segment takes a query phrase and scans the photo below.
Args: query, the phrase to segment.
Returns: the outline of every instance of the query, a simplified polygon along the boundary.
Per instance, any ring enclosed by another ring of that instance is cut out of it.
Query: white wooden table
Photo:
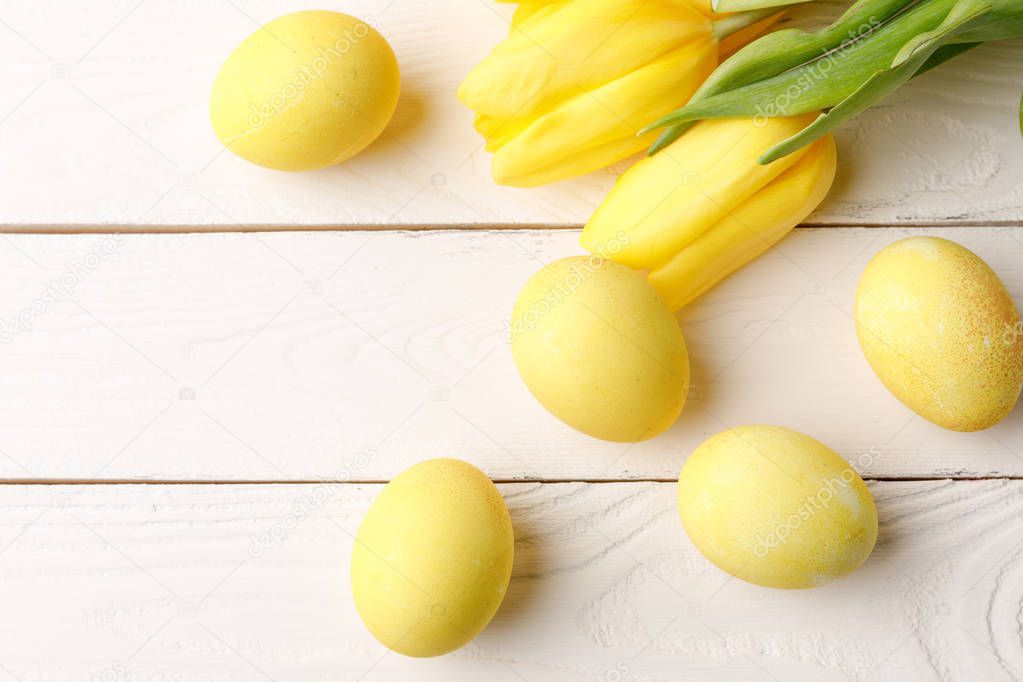
[[[1023,304],[1023,145],[1016,127],[1023,43],[984,47],[926,76],[841,130],[839,181],[811,223],[679,316],[693,359],[694,394],[678,424],[660,439],[632,447],[596,442],[561,425],[531,398],[515,372],[501,329],[518,288],[542,263],[578,252],[577,230],[615,178],[611,171],[535,191],[499,188],[489,180],[488,158],[452,93],[459,79],[506,31],[509,8],[483,0],[322,0],[315,5],[367,17],[392,41],[402,66],[405,92],[386,137],[347,165],[291,176],[260,169],[223,152],[206,119],[208,89],[222,58],[259,23],[306,5],[282,0],[2,0],[0,9],[0,303],[0,635],[0,680],[633,680],[1023,680],[1023,407],[988,433],[952,434],[915,417],[882,387],[860,354],[850,316],[853,291],[864,264],[879,247],[908,234],[936,234],[960,241],[986,259]],[[861,571],[828,587],[802,592],[770,591],[730,579],[698,555],[677,521],[674,479],[693,446],[728,425],[774,422],[811,433],[847,457],[870,483],[882,520],[879,546]],[[516,563],[509,595],[491,626],[465,650],[438,659],[412,660],[385,651],[361,626],[348,589],[348,557],[361,516],[384,481],[419,459],[441,455],[469,459],[501,483],[516,527]]]

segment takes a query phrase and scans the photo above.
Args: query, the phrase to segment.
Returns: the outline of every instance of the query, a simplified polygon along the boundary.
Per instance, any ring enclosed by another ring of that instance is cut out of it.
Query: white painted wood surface
[[[0,477],[8,479],[384,480],[427,455],[469,458],[498,479],[674,479],[687,453],[712,433],[743,423],[780,423],[812,434],[841,452],[868,477],[1023,475],[1023,409],[989,432],[953,434],[916,417],[889,394],[869,368],[858,346],[851,311],[856,282],[867,261],[881,246],[911,233],[947,236],[975,250],[995,268],[1019,304],[1023,302],[1023,228],[821,228],[799,231],[680,315],[692,362],[693,394],[679,422],[661,438],[631,446],[601,442],[572,431],[543,410],[521,383],[503,335],[517,290],[543,263],[580,252],[575,231],[461,231],[163,235],[8,235],[0,243],[0,312],[10,335],[0,349],[3,402]],[[40,308],[48,282],[78,270],[106,247],[70,294]],[[32,328],[19,331],[12,321],[21,315]]]
[[[261,22],[301,7],[285,0],[0,0],[0,232],[71,232],[76,234],[0,234],[0,481],[0,655],[0,681],[423,680],[1023,680],[1023,480],[1023,452],[1023,408],[988,433],[952,434],[912,416],[874,377],[859,350],[849,312],[857,277],[875,250],[907,234],[937,234],[963,243],[988,260],[1023,307],[1023,146],[1016,128],[1022,43],[985,46],[916,81],[841,130],[841,169],[832,196],[810,220],[827,229],[803,229],[679,315],[693,360],[694,392],[679,424],[659,439],[632,447],[601,443],[571,431],[541,409],[520,382],[503,339],[504,322],[520,285],[543,263],[580,252],[571,227],[583,223],[615,178],[613,171],[530,191],[496,187],[489,179],[489,160],[453,92],[462,75],[505,33],[510,8],[483,0],[328,0],[317,5],[366,17],[393,42],[404,72],[404,93],[393,125],[368,152],[337,168],[295,176],[259,169],[223,153],[207,122],[208,86],[226,53]],[[783,423],[827,441],[871,480],[871,484],[882,520],[878,547],[862,570],[830,586],[806,592],[772,591],[731,580],[696,553],[677,521],[673,480],[691,449],[724,426],[753,422]],[[510,595],[488,630],[460,653],[424,662],[386,653],[360,625],[346,583],[353,533],[381,482],[420,459],[441,455],[467,458],[502,483],[516,527],[516,563]],[[845,2],[822,2],[800,9],[796,23],[832,13]],[[232,234],[111,234],[172,230],[240,231]],[[241,234],[260,227],[297,231]]]
[[[669,483],[551,484],[502,484],[516,530],[516,560],[509,594],[490,627],[467,648],[439,659],[415,660],[386,652],[360,625],[347,586],[352,537],[378,485],[176,486],[0,486],[0,679],[39,682],[57,680],[529,680],[727,680],[731,681],[962,680],[1004,681],[1023,678],[1018,620],[1023,568],[1023,481],[933,481],[873,483],[881,520],[881,542],[859,572],[823,588],[796,592],[761,589],[727,577],[702,558],[684,535],[675,510],[675,486]],[[259,549],[264,533],[281,539]]]
[[[258,226],[432,225],[578,225],[585,221],[615,178],[611,171],[537,190],[500,189],[489,178],[489,159],[471,125],[471,113],[457,103],[453,94],[462,77],[507,32],[510,7],[485,0],[330,0],[315,6],[341,10],[369,20],[392,42],[403,70],[403,96],[393,123],[380,142],[347,164],[315,173],[286,174],[258,168],[224,153],[207,120],[209,86],[225,55],[260,23],[301,7],[288,0],[37,0],[0,2],[0,196],[0,224],[7,230],[174,227],[224,229]],[[1018,132],[1019,64],[1023,57],[1023,42],[986,46],[923,77],[843,129],[839,135],[842,163],[835,191],[811,221],[826,224],[934,222],[1018,222],[1023,193],[1023,143]],[[833,13],[847,2],[827,2],[825,12]],[[795,12],[820,16],[819,4]]]

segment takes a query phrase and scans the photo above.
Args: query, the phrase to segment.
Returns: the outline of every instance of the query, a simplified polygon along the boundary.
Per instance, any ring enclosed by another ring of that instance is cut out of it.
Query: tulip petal
[[[468,75],[458,90],[458,99],[478,113],[504,120],[516,117],[542,115],[583,91],[590,91],[627,74],[692,41],[704,41],[712,31],[711,21],[682,0],[574,0],[549,7],[540,15],[534,15],[512,30],[508,38]]]
[[[654,268],[661,265],[794,164],[806,153],[793,154],[766,166],[758,165],[756,160],[764,150],[795,134],[814,120],[812,114],[760,121],[753,119],[718,119],[700,122],[672,145],[657,155],[644,159],[623,174],[586,226],[581,237],[581,244],[593,253],[601,253],[607,243],[622,241],[622,235],[628,235],[628,242],[615,256],[615,261],[637,268]]]
[[[523,0],[519,5],[516,11],[516,17],[520,11],[525,10],[524,16],[539,8],[567,0]],[[687,3],[708,17],[717,17],[722,15],[715,12],[712,6],[712,0],[686,0]],[[506,3],[514,2],[517,0],[497,0]]]
[[[728,276],[769,249],[786,235],[818,206],[828,193],[835,175],[837,160],[834,138],[829,135],[812,144],[799,162],[787,170],[664,264],[649,273],[648,279],[672,311],[680,309]]]
[[[477,114],[474,121],[474,127],[486,140],[486,149],[492,152],[500,148],[528,128],[532,121],[527,117],[517,117],[509,119],[501,119],[481,114]]]
[[[497,148],[493,162],[494,177],[498,183],[519,186],[533,186],[591,172],[607,166],[648,146],[652,136],[640,137],[635,133],[647,121],[685,101],[699,86],[716,65],[715,43],[711,37],[701,42],[694,41],[635,71],[590,92],[583,92],[519,131],[515,122],[498,129],[493,120],[484,122],[492,136],[500,135],[506,142]]]
[[[513,31],[520,28],[525,25],[527,21],[538,15],[543,11],[551,11],[554,5],[572,0],[528,0],[530,1],[520,3],[513,14],[511,25]]]

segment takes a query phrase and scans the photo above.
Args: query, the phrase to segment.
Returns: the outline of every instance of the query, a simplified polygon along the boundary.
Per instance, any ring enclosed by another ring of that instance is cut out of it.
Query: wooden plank
[[[702,558],[684,535],[676,513],[674,484],[648,482],[600,484],[502,484],[516,530],[516,561],[508,597],[489,628],[464,650],[437,659],[417,660],[386,652],[361,626],[348,587],[348,564],[355,531],[379,485],[234,485],[2,486],[0,492],[0,605],[10,617],[0,620],[0,678],[28,682],[75,679],[150,680],[480,680],[798,680],[1019,679],[1023,665],[1017,630],[1023,550],[1023,481],[945,482],[873,483],[881,520],[880,540],[875,552],[859,572],[825,587],[795,592],[759,588],[728,577]]]
[[[995,268],[1019,304],[1023,298],[1023,228],[851,229],[801,230],[680,314],[691,355],[694,392],[680,420],[665,436],[633,446],[605,443],[578,434],[554,419],[532,398],[517,376],[504,335],[508,313],[520,287],[543,263],[580,252],[575,231],[369,232],[255,234],[8,236],[0,239],[0,332],[0,478],[9,480],[126,479],[177,480],[384,480],[427,455],[466,457],[500,479],[591,480],[674,479],[688,451],[724,427],[747,423],[778,423],[809,433],[834,447],[869,477],[1023,476],[1023,412],[1017,410],[997,428],[977,434],[953,434],[915,417],[879,383],[860,353],[850,313],[857,278],[870,257],[885,244],[910,234],[942,235],[972,248]]]
[[[463,75],[507,32],[510,7],[485,0],[332,0],[318,5],[359,15],[381,29],[396,49],[404,73],[404,93],[394,122],[380,142],[347,165],[295,176],[257,168],[224,153],[206,120],[210,82],[227,53],[259,23],[295,9],[287,0],[216,2],[185,0],[114,1],[78,4],[49,0],[28,3],[0,1],[0,81],[7,96],[0,108],[0,229],[46,231],[101,229],[252,229],[257,227],[495,225],[543,226],[583,224],[624,165],[577,180],[533,191],[496,187],[489,177],[489,159],[471,125],[471,114],[455,101],[454,92]],[[1018,84],[1014,67],[1023,57],[1023,42],[981,48],[924,77],[844,128],[840,134],[842,165],[833,195],[811,220],[821,224],[852,224],[1008,222],[1019,225],[1023,186],[1023,143],[1017,130]],[[849,3],[829,2],[799,9],[800,24],[814,24]]]

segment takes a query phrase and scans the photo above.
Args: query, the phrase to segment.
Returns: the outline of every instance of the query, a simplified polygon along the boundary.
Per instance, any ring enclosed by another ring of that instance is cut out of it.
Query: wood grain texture
[[[483,0],[330,0],[317,6],[356,14],[380,29],[394,45],[403,70],[403,95],[392,125],[378,143],[345,165],[306,174],[285,174],[254,167],[224,152],[207,122],[209,87],[220,64],[233,47],[262,23],[296,8],[285,0],[146,0],[106,0],[88,3],[1,0],[0,5],[0,83],[6,96],[0,107],[0,228],[5,230],[162,229],[239,229],[325,226],[574,225],[583,224],[627,162],[587,177],[536,190],[501,189],[489,178],[489,159],[471,125],[471,114],[453,99],[458,82],[507,32],[510,6]],[[841,167],[834,192],[810,221],[821,224],[1019,222],[1023,188],[1023,145],[1017,129],[1019,85],[1015,68],[1023,58],[1023,42],[983,47],[923,77],[840,131]],[[848,3],[827,1],[798,9],[796,23],[813,26]]]
[[[224,56],[262,22],[299,8],[285,0],[101,0],[90,2],[0,0],[0,231],[101,233],[0,236],[0,480],[0,524],[0,682],[271,680],[693,680],[1022,680],[1023,480],[870,482],[882,518],[879,545],[866,565],[851,577],[812,592],[774,592],[730,579],[699,556],[677,522],[674,485],[670,481],[699,441],[729,425],[768,421],[803,430],[832,445],[867,478],[1023,477],[1022,410],[988,433],[955,435],[915,418],[876,380],[859,351],[850,314],[856,279],[876,249],[909,233],[955,238],[985,258],[1023,301],[1023,146],[1016,128],[1022,42],[985,46],[919,79],[839,132],[841,168],[830,198],[810,220],[817,225],[922,224],[926,229],[805,228],[679,315],[693,360],[694,389],[680,423],[660,439],[631,447],[602,443],[573,432],[545,412],[521,385],[503,338],[508,311],[521,284],[543,263],[580,252],[574,230],[492,228],[565,228],[583,223],[626,165],[536,191],[499,188],[489,179],[489,159],[453,93],[461,77],[505,34],[510,7],[485,0],[327,0],[316,5],[365,17],[393,42],[403,70],[403,95],[394,121],[380,141],[343,167],[296,175],[262,170],[224,153],[206,121],[209,86]],[[363,630],[347,587],[352,536],[380,485],[318,482],[385,480],[415,462],[437,454],[467,458],[496,478],[593,482],[501,484],[516,527],[516,562],[510,594],[491,626],[465,650],[440,659],[416,661],[388,653]],[[250,234],[108,234],[152,231],[303,230],[323,227],[353,231]],[[848,3],[823,1],[800,9],[794,23],[810,26]],[[251,481],[259,485],[135,484],[131,481]],[[116,485],[39,485],[72,479],[122,481]]]
[[[686,538],[676,516],[674,484],[646,482],[599,484],[502,484],[516,530],[516,562],[508,597],[489,628],[463,650],[439,659],[414,660],[386,652],[361,626],[348,587],[348,562],[355,531],[379,485],[172,486],[0,486],[0,608],[0,679],[33,682],[75,679],[217,681],[238,680],[628,680],[829,681],[864,680],[1014,680],[1023,677],[1023,651],[1019,623],[1023,482],[1016,481],[872,483],[881,519],[880,542],[868,562],[853,575],[814,591],[774,591],[733,580],[705,561]]]
[[[1023,228],[824,228],[799,231],[679,315],[692,360],[693,390],[679,423],[658,439],[631,446],[601,442],[572,431],[547,413],[524,388],[504,341],[509,310],[522,285],[543,263],[580,252],[575,231],[466,231],[154,235],[10,235],[0,240],[0,441],[0,478],[10,479],[292,480],[386,480],[422,457],[442,455],[467,458],[500,479],[585,480],[675,478],[686,455],[707,437],[731,425],[772,422],[809,433],[839,451],[868,478],[1023,476],[1023,413],[1018,409],[996,428],[976,434],[953,434],[916,417],[889,394],[873,374],[860,352],[851,315],[855,285],[866,262],[881,246],[912,233],[956,239],[992,264],[1018,303],[1023,302]]]

